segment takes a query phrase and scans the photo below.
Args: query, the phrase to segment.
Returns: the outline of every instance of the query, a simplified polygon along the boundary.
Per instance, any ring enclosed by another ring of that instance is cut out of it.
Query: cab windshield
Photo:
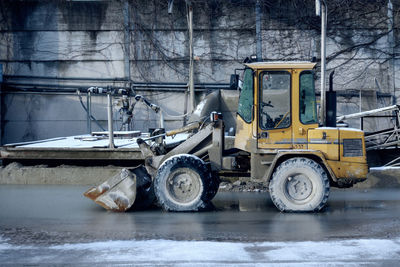
[[[250,123],[252,120],[253,97],[253,71],[250,69],[246,69],[244,73],[242,89],[241,90],[239,101],[238,109],[238,113],[242,118],[245,122]]]

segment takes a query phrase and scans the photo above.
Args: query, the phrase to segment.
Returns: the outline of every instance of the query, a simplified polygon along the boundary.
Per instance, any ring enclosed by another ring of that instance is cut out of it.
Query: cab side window
[[[291,73],[284,71],[267,71],[260,74],[260,127],[263,129],[280,129],[289,127],[291,123],[290,104]]]
[[[300,120],[303,124],[307,124],[318,123],[316,101],[314,83],[314,75],[312,71],[303,71],[300,75],[300,95],[299,106]]]

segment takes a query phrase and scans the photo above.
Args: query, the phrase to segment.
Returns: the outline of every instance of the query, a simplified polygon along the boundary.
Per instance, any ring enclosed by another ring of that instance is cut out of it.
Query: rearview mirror
[[[233,90],[237,90],[238,86],[239,79],[239,75],[235,74],[232,74],[230,78],[230,89]]]

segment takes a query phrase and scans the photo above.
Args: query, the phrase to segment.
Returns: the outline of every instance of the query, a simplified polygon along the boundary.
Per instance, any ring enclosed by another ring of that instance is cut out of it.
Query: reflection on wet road
[[[169,213],[156,209],[145,211],[133,211],[125,213],[108,212],[82,196],[85,187],[79,186],[0,186],[0,228],[11,235],[17,228],[24,232],[24,243],[37,242],[38,237],[32,238],[28,234],[44,232],[39,239],[41,243],[55,243],[89,241],[115,239],[121,240],[132,239],[216,240],[221,241],[275,241],[322,240],[334,238],[382,238],[399,235],[400,229],[400,194],[395,190],[373,190],[367,191],[345,190],[332,190],[327,209],[323,212],[311,214],[297,213],[293,214],[281,213],[275,208],[266,193],[219,193],[213,202],[215,210],[197,213]],[[46,235],[55,237],[46,241]],[[16,236],[15,243],[19,242]]]
[[[294,241],[341,242],[360,242],[365,239],[386,240],[399,245],[396,238],[400,236],[400,194],[395,190],[332,190],[328,205],[324,212],[312,214],[297,213],[293,214],[280,213],[273,205],[267,193],[219,193],[213,202],[214,210],[197,213],[166,213],[157,208],[145,211],[133,211],[125,213],[108,212],[82,196],[86,188],[81,186],[19,186],[1,185],[0,190],[0,259],[12,261],[10,250],[17,252],[23,246],[42,247],[46,249],[57,248],[66,244],[79,244],[93,242],[100,244],[105,241],[116,240],[127,242],[140,242],[151,242],[146,240],[165,240],[162,242],[176,242],[166,240],[189,240],[206,241],[212,245],[214,240],[221,244],[230,244],[234,242],[260,244],[254,242],[270,242],[283,247],[280,242]],[[400,251],[394,252],[399,258]]]

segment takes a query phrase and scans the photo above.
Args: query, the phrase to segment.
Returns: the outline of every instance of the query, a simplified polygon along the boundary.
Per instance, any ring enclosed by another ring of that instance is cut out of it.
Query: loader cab
[[[315,63],[305,62],[259,62],[255,63],[246,64],[246,68],[243,73],[237,116],[235,147],[250,152],[255,152],[264,150],[287,149],[307,149],[307,133],[309,129],[313,129],[318,127],[317,109],[314,82],[314,71]]]

